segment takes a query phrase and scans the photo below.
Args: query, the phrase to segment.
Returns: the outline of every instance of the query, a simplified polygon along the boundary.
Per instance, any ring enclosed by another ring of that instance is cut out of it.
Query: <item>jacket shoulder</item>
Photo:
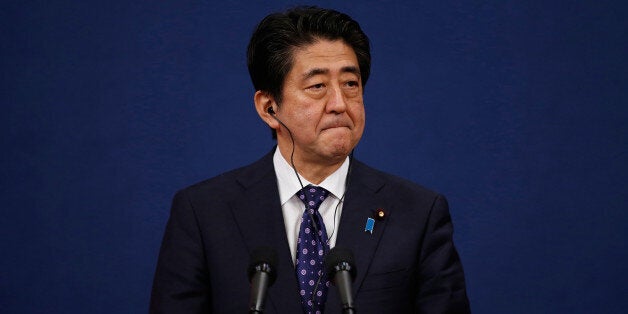
[[[388,190],[392,191],[399,196],[409,196],[433,199],[443,195],[422,185],[405,178],[376,169],[359,161],[355,161],[354,170],[356,174],[353,179],[369,186],[377,191],[384,190]]]
[[[274,167],[272,161],[272,153],[266,155],[260,159],[248,165],[231,170],[210,178],[193,184],[178,191],[177,194],[186,194],[192,197],[206,195],[220,195],[224,197],[231,195],[238,195],[249,186],[263,180],[267,180],[274,177]]]

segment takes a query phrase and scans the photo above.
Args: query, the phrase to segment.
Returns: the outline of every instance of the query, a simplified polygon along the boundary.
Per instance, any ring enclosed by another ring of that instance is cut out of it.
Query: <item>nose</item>
[[[345,96],[342,91],[340,86],[334,86],[329,89],[329,96],[328,101],[326,107],[326,111],[329,113],[341,113],[345,112],[347,108],[347,104]]]

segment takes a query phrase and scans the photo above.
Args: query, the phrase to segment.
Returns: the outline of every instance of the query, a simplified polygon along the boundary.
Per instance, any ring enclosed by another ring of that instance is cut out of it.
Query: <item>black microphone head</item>
[[[325,258],[324,265],[327,276],[332,281],[338,271],[344,270],[349,272],[352,281],[355,280],[357,270],[355,266],[354,258],[351,250],[345,248],[339,247],[335,247],[331,249]]]
[[[248,277],[250,282],[257,271],[262,271],[268,273],[270,279],[269,284],[272,285],[276,279],[277,275],[276,267],[278,258],[276,252],[273,248],[269,247],[259,247],[254,249],[251,255],[250,262],[248,268]]]

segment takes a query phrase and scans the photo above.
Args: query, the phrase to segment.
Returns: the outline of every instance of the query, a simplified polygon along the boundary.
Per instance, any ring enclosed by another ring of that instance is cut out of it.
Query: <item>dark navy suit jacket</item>
[[[253,164],[221,175],[179,191],[174,198],[160,253],[152,290],[150,308],[150,313],[247,313],[250,288],[246,271],[251,251],[260,246],[273,246],[279,255],[277,280],[270,289],[265,313],[301,313],[299,289],[285,230],[271,153]],[[357,273],[353,288],[357,313],[468,313],[469,309],[462,266],[452,241],[453,229],[445,197],[410,182],[381,172],[353,160],[339,227],[336,245],[348,248],[354,253]],[[331,286],[325,308],[327,313],[340,313],[341,306],[336,288]],[[384,209],[387,215],[383,221],[376,221],[373,232],[365,232],[366,221],[379,208]]]

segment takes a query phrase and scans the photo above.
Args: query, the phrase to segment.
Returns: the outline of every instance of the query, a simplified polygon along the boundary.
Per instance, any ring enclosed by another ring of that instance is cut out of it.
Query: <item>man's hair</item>
[[[254,32],[248,45],[247,56],[248,69],[255,89],[267,92],[280,104],[282,99],[283,83],[294,62],[293,55],[295,50],[315,42],[320,39],[333,40],[341,40],[352,48],[356,55],[360,71],[362,86],[366,84],[369,76],[371,59],[369,41],[357,22],[347,15],[333,10],[309,6],[292,8],[286,12],[270,14],[261,21]]]

